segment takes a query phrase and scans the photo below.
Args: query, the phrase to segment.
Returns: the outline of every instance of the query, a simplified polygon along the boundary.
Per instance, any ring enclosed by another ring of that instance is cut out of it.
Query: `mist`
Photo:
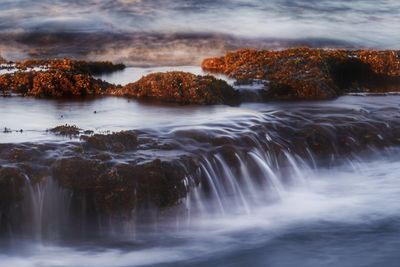
[[[85,59],[108,59],[133,65],[147,65],[198,64],[202,58],[219,54],[241,47],[247,47],[277,49],[294,46],[395,49],[399,48],[400,17],[396,11],[400,8],[400,2],[390,0],[368,1],[321,1],[277,0],[269,1],[253,0],[249,1],[237,0],[196,1],[156,0],[130,0],[50,1],[46,0],[32,1],[25,0],[15,1],[5,0],[0,5],[0,54],[10,60],[32,57],[43,58],[68,56]]]

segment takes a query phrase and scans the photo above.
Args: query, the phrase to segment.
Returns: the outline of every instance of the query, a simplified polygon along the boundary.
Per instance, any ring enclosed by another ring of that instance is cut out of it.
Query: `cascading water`
[[[400,236],[397,229],[399,206],[396,200],[398,193],[398,159],[399,127],[397,102],[392,98],[393,106],[381,108],[379,103],[369,103],[366,97],[363,106],[354,106],[343,98],[342,102],[322,106],[318,103],[303,105],[256,105],[229,109],[230,116],[215,117],[215,121],[209,122],[210,110],[197,110],[196,119],[176,122],[157,128],[144,128],[135,131],[139,145],[132,150],[104,151],[87,147],[83,141],[57,138],[32,145],[24,142],[0,145],[0,165],[23,172],[23,202],[8,207],[13,212],[6,212],[2,205],[2,247],[6,254],[0,253],[1,263],[10,266],[89,266],[95,264],[99,266],[179,266],[240,265],[244,262],[269,263],[274,266],[291,266],[301,258],[310,266],[319,266],[310,259],[319,257],[327,261],[327,266],[333,266],[344,259],[329,261],[329,257],[347,250],[356,253],[355,248],[372,249],[361,244],[378,230],[386,234],[381,240],[392,242],[390,246],[382,246],[379,252],[382,257],[392,256],[390,247],[399,243],[391,236]],[[129,191],[126,199],[112,199],[137,185],[128,182],[136,177],[133,173],[143,173],[149,179],[170,187],[156,187],[152,184]],[[173,200],[169,206],[159,208],[154,203],[164,203],[157,196],[170,194]],[[130,195],[135,201],[129,212],[111,209],[132,201]],[[75,170],[70,168],[83,161],[87,170]],[[139,192],[147,189],[148,201],[135,202],[143,197]],[[151,168],[142,172],[135,166],[149,163]],[[103,191],[105,185],[112,188],[121,182],[123,187],[116,187],[115,191]],[[348,266],[364,266],[348,257]],[[160,159],[161,169],[154,167],[153,157]],[[152,171],[161,176],[161,180],[153,180]],[[343,242],[340,252],[335,252],[338,242]],[[127,121],[127,129],[137,128]],[[172,172],[164,178],[159,172]],[[225,114],[223,108],[213,114]],[[250,254],[242,254],[244,246]],[[126,185],[120,181],[128,177]]]

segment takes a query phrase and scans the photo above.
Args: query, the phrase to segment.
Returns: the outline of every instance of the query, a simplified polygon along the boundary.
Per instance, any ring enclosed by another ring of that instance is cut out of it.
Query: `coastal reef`
[[[138,81],[127,85],[121,90],[118,89],[111,92],[112,95],[127,96],[141,99],[145,98],[168,102],[175,102],[185,104],[219,104],[234,103],[237,99],[237,92],[229,85],[225,81],[209,76],[202,76],[184,72],[174,71],[176,72],[155,73],[145,76]]]
[[[221,73],[235,79],[238,85],[247,85],[260,82],[264,84],[264,91],[266,99],[306,99],[317,100],[330,99],[341,95],[347,92],[384,92],[400,90],[400,51],[375,51],[365,50],[355,51],[302,48],[297,48],[279,51],[257,50],[246,49],[227,53],[224,57],[209,58],[202,61],[202,68],[207,71],[215,73]]]
[[[120,70],[126,66],[119,64],[115,65],[109,62],[87,62],[66,59],[62,60],[31,60],[9,64],[7,68],[15,68],[15,72],[7,73],[0,75],[0,91],[4,97],[14,94],[25,96],[47,97],[108,96],[120,96],[166,102],[171,102],[183,104],[229,104],[237,102],[237,92],[229,85],[225,81],[209,76],[201,76],[183,72],[171,72],[150,74],[137,81],[124,86],[111,84],[100,79],[96,79],[93,75]]]
[[[0,75],[0,90],[3,95],[17,94],[25,96],[46,97],[60,97],[75,96],[102,95],[108,88],[116,86],[95,78],[91,75],[107,72],[116,71],[126,67],[120,63],[115,65],[110,62],[92,62],[76,61],[68,59],[58,59],[54,60],[29,60],[21,62],[9,63],[2,67],[14,71]]]

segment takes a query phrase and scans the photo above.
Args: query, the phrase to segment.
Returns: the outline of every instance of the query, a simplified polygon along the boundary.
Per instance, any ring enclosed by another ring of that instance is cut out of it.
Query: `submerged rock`
[[[0,214],[8,211],[12,205],[16,205],[22,200],[24,193],[25,178],[21,171],[16,168],[8,167],[4,167],[0,166]],[[0,217],[0,225],[1,223],[1,215]]]
[[[260,51],[247,49],[229,53],[222,57],[205,59],[202,64],[202,68],[207,71],[221,73],[235,79],[241,84],[250,84],[256,81],[264,81],[266,92],[265,96],[269,99],[330,99],[349,91],[379,92],[384,91],[400,91],[400,51],[369,51],[365,50],[359,51],[331,50],[300,48],[279,51]]]
[[[165,73],[156,73],[147,75],[138,81],[127,85],[121,90],[111,90],[109,94],[121,96],[126,96],[143,99],[143,98],[169,102],[174,102],[184,104],[218,104],[233,103],[237,101],[237,92],[224,81],[215,78],[211,76],[201,76],[183,72],[169,72]]]
[[[98,214],[115,214],[121,212],[127,214],[138,206],[149,205],[159,208],[169,207],[179,202],[182,198],[186,196],[188,189],[183,182],[185,178],[185,171],[178,162],[170,161],[162,161],[158,159],[144,163],[115,163],[92,159],[87,159],[80,157],[72,157],[59,160],[54,164],[53,171],[54,178],[60,183],[62,187],[69,189],[80,197],[83,197],[87,203],[95,208]]]
[[[5,167],[0,168],[0,199],[3,211],[10,209],[15,210],[22,205],[34,201],[31,194],[44,194],[44,200],[58,202],[57,209],[70,218],[68,228],[80,230],[79,222],[87,220],[97,223],[120,217],[138,219],[140,212],[150,209],[161,213],[181,207],[189,193],[195,191],[201,199],[214,198],[219,194],[239,197],[237,190],[246,188],[248,181],[256,187],[269,184],[268,176],[275,172],[283,182],[290,177],[294,161],[316,167],[329,167],[379,151],[400,145],[400,120],[397,110],[384,108],[368,112],[362,109],[325,107],[316,109],[308,106],[295,110],[284,108],[244,117],[240,122],[233,120],[224,124],[207,124],[202,127],[180,127],[163,132],[146,129],[101,135],[97,134],[63,142],[0,144],[0,164]],[[24,222],[18,215],[10,223],[9,217],[1,217],[8,224]],[[51,208],[44,205],[44,210]]]
[[[74,125],[70,125],[66,124],[65,125],[61,125],[47,130],[58,135],[69,136],[79,135],[81,130],[81,129]]]
[[[100,134],[96,134],[92,136],[87,136],[85,135],[81,137],[81,140],[85,141],[84,146],[87,149],[93,149],[105,151],[110,151],[119,152],[131,150],[135,149],[137,147],[138,143],[137,135],[132,131],[124,131],[120,132],[106,135]]]

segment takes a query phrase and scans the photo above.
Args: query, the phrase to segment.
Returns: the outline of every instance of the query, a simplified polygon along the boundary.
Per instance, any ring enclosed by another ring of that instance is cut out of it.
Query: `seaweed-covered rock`
[[[25,177],[18,169],[9,167],[0,167],[0,213],[3,211],[7,211],[11,205],[15,205],[21,201],[23,197],[25,181]]]
[[[67,136],[72,136],[79,135],[81,129],[74,125],[70,125],[67,124],[63,125],[57,126],[48,130],[49,131],[58,135]]]
[[[85,141],[84,146],[87,149],[94,149],[104,151],[109,151],[120,152],[130,150],[132,150],[136,148],[138,144],[137,135],[132,131],[124,131],[106,135],[100,134],[96,134],[92,136],[87,136],[85,135],[81,137],[81,140]]]
[[[168,102],[173,102],[185,104],[215,104],[234,103],[237,99],[237,92],[224,81],[215,78],[211,76],[200,76],[189,73],[181,72],[169,72],[165,73],[156,73],[147,75],[138,81],[127,85],[121,90],[110,91],[110,94],[126,96],[138,98],[145,98]]]
[[[202,64],[203,69],[212,72],[223,73],[243,84],[251,83],[257,80],[263,81],[267,90],[266,94],[268,98],[287,99],[327,99],[335,97],[346,91],[364,91],[368,92],[400,90],[400,59],[398,51],[370,51],[366,50],[356,51],[314,49],[304,48],[297,48],[280,51],[260,51],[247,49],[229,53],[222,57],[205,59]]]
[[[127,163],[121,163],[113,164],[109,162],[104,162],[100,160],[87,159],[79,157],[72,157],[58,160],[53,167],[53,176],[63,187],[68,189],[85,198],[88,203],[96,209],[98,214],[109,214],[119,212],[128,213],[136,207],[149,204],[161,208],[171,206],[179,201],[186,196],[188,189],[184,182],[186,172],[178,162],[164,162],[157,159],[143,164]]]
[[[122,70],[125,68],[125,64],[113,64],[112,62],[106,61],[95,62],[87,61],[81,61],[73,60],[65,58],[65,59],[38,60],[28,60],[21,62],[16,62],[16,67],[20,69],[24,69],[38,67],[46,68],[51,70],[66,71],[84,74],[97,75],[105,73],[109,73]]]
[[[94,95],[101,95],[105,93],[107,89],[116,87],[115,86],[106,82],[96,79],[89,75],[85,74],[78,74],[55,70],[46,71],[16,72],[16,73],[0,75],[0,88],[3,92],[8,91],[30,96],[49,97],[77,96]]]

